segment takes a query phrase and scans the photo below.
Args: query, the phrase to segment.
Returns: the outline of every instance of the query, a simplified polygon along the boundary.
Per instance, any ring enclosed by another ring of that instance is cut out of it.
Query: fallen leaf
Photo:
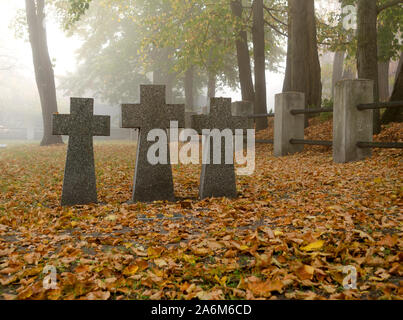
[[[302,280],[307,280],[305,279],[312,280],[313,278],[314,273],[314,269],[312,266],[306,265],[304,265],[302,266],[296,270],[296,273],[298,277]]]
[[[108,300],[110,297],[110,292],[108,291],[95,291],[87,294],[86,299],[89,300]]]
[[[139,269],[139,266],[135,264],[133,264],[127,267],[123,270],[123,274],[127,276],[131,276],[136,274]]]
[[[313,242],[306,246],[302,247],[301,246],[301,250],[306,251],[312,251],[317,250],[322,248],[324,244],[324,241],[320,240]]]

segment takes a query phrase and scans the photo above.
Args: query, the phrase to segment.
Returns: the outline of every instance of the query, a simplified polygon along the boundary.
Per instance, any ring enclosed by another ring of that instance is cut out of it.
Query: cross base
[[[168,146],[168,164],[156,164],[154,165],[150,164],[147,158],[148,149],[156,142],[150,142],[146,139],[148,132],[147,130],[140,129],[136,159],[136,163],[134,179],[134,183],[132,199],[133,202],[143,202],[162,201],[164,200],[173,202],[175,201],[173,181],[172,170],[169,158],[169,143]]]
[[[235,198],[237,197],[237,192],[236,187],[234,165],[230,165],[222,164],[218,165],[210,164],[203,164],[201,176],[200,181],[199,196],[201,199],[213,197],[220,198],[220,197]]]
[[[63,206],[67,206],[82,205],[92,203],[97,203],[96,181],[92,137],[73,137],[75,136],[69,138],[67,156],[64,177],[61,204]]]
[[[210,164],[203,163],[200,179],[199,196],[202,199],[212,197],[220,198],[218,197],[236,198],[237,196],[235,172],[234,164],[225,164],[225,154],[226,150],[225,145],[225,139],[221,137],[221,154],[220,156],[221,160],[220,164],[214,164],[214,158],[213,154],[214,150],[213,145],[213,139],[209,137],[206,139],[210,139],[210,143],[205,144],[205,150],[203,150],[203,161],[210,159]]]

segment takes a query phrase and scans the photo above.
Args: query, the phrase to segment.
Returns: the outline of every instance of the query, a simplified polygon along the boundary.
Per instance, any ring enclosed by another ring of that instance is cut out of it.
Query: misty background
[[[12,1],[6,0],[0,0],[0,128],[3,134],[7,132],[7,138],[26,140],[40,140],[42,135],[43,127],[40,102],[34,74],[34,67],[32,61],[32,52],[26,33],[22,38],[16,36],[18,19],[25,19],[25,1],[21,0]],[[64,81],[70,77],[80,77],[81,70],[78,66],[77,52],[82,47],[84,42],[75,34],[68,36],[63,30],[57,16],[48,10],[46,22],[49,51],[54,68],[57,93],[58,109],[59,113],[69,113],[70,107],[69,96],[95,98],[95,114],[111,115],[112,121],[112,127],[118,128],[119,124],[119,103],[135,103],[139,101],[127,101],[123,98],[115,103],[106,102],[94,92],[84,89],[85,97],[81,90],[70,88],[69,92],[62,88]],[[278,63],[278,72],[266,71],[267,107],[268,111],[274,110],[274,96],[282,91],[283,87],[287,45],[285,40],[281,48],[285,51]],[[322,77],[322,98],[331,98],[332,76],[332,70],[334,53],[319,51]],[[239,87],[235,89],[227,86],[217,85],[216,97],[231,97],[233,102],[241,100],[241,91]],[[324,15],[327,11],[334,10],[339,6],[338,1],[324,1],[315,1],[316,10]],[[196,92],[194,99],[195,108],[199,108],[207,105],[207,87]],[[397,62],[393,62],[390,69],[391,79],[397,67]],[[174,103],[184,103],[184,97],[179,97]],[[133,85],[132,91],[139,91],[138,85]],[[152,82],[152,72],[145,76]]]
[[[0,126],[9,129],[23,129],[36,130],[35,137],[33,132],[16,131],[16,138],[24,139],[26,133],[29,139],[40,140],[41,136],[42,124],[41,108],[35,78],[30,44],[26,36],[22,39],[16,37],[16,32],[14,23],[19,14],[23,17],[26,3],[22,0],[11,1],[7,0],[0,0],[0,109]],[[61,80],[70,73],[77,72],[77,51],[83,44],[77,35],[67,36],[54,15],[48,13],[46,22],[49,51],[54,67],[57,92],[58,108],[60,113],[69,113],[69,102],[70,96],[60,88]],[[267,71],[267,98],[269,111],[274,108],[274,95],[281,92],[284,78],[284,72],[276,73]],[[95,114],[112,115],[112,126],[118,127],[118,120],[119,104],[112,105],[91,95],[87,97],[95,98]],[[216,96],[231,97],[234,102],[242,99],[240,89],[234,90],[227,88],[217,88]],[[203,94],[195,97],[195,103],[197,107],[206,105],[207,89]],[[285,68],[285,58],[281,66]],[[120,101],[136,103],[139,101]],[[133,86],[134,91],[140,89]],[[153,75],[148,74],[149,79]]]

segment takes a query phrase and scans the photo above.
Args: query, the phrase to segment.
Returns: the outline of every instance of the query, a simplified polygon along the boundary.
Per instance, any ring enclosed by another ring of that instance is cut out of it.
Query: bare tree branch
[[[403,0],[392,0],[386,3],[381,6],[378,6],[377,11],[378,15],[379,14],[384,10],[394,6],[400,3],[403,3]]]
[[[265,19],[265,22],[268,26],[281,35],[285,37],[288,37],[288,35],[278,29],[278,28],[271,24],[267,21]]]
[[[270,15],[275,21],[283,25],[288,27],[288,25],[289,24],[285,23],[273,15],[271,11],[272,11],[272,9],[265,6],[264,7],[264,8]]]

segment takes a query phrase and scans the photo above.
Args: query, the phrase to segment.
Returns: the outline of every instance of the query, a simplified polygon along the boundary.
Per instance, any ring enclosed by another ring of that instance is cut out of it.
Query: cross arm
[[[70,129],[70,115],[64,114],[53,114],[52,117],[52,134],[55,135],[69,135]]]
[[[93,118],[92,128],[92,132],[93,136],[110,136],[110,116],[103,116],[95,115]]]
[[[170,121],[178,121],[178,127],[180,128],[184,128],[185,126],[185,105],[183,104],[168,104],[167,107],[168,117]]]
[[[232,126],[234,129],[241,129],[243,130],[252,129],[254,128],[250,126],[250,122],[247,117],[237,116],[233,116],[232,119]]]
[[[200,136],[202,134],[202,130],[205,129],[213,129],[210,122],[209,116],[203,115],[193,115],[191,119],[192,119],[191,124],[192,129],[196,130]]]
[[[121,106],[120,119],[120,127],[123,128],[141,128],[145,123],[145,116],[144,112],[139,112],[140,105],[136,104],[122,104]]]

